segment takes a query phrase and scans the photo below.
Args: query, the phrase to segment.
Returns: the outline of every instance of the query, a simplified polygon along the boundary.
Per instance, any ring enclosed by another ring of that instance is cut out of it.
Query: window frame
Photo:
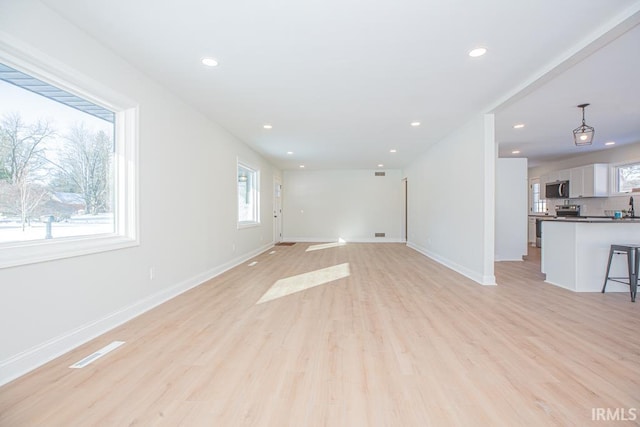
[[[237,210],[236,214],[237,226],[238,229],[249,228],[259,226],[261,222],[260,211],[260,169],[255,167],[249,163],[243,161],[237,158],[237,161],[235,178],[236,188],[236,202]],[[254,193],[254,203],[253,214],[254,220],[244,221],[240,219],[240,209],[238,205],[238,202],[240,195],[238,188],[238,178],[241,166],[244,169],[249,170],[253,175],[253,184],[252,189]]]
[[[0,243],[0,269],[97,253],[126,248],[139,245],[138,158],[138,104],[91,79],[26,46],[14,46],[0,40],[0,62],[54,86],[91,102],[115,113],[114,150],[114,232],[85,236],[65,237],[49,240],[40,240]]]
[[[640,165],[640,159],[635,159],[635,160],[619,162],[610,164],[609,187],[609,196],[627,196],[635,194],[631,191],[623,192],[619,191],[618,177],[619,177],[618,169],[622,167],[636,165]]]

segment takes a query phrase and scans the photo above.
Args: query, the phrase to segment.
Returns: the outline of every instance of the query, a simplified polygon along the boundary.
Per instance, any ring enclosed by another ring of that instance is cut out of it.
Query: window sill
[[[80,256],[137,246],[139,245],[139,240],[121,236],[109,235],[103,236],[93,236],[81,238],[72,238],[61,240],[22,242],[12,245],[8,245],[0,247],[0,269],[55,260]]]
[[[260,224],[259,222],[245,222],[243,223],[238,223],[237,225],[237,229],[241,229],[257,227],[261,225]]]

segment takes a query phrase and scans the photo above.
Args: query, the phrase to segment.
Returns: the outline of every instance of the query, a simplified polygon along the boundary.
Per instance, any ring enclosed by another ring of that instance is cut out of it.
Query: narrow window
[[[531,193],[532,197],[531,204],[532,208],[532,212],[537,213],[546,213],[546,200],[541,198],[541,194],[540,187],[541,186],[540,182],[534,182],[532,185],[532,191]]]

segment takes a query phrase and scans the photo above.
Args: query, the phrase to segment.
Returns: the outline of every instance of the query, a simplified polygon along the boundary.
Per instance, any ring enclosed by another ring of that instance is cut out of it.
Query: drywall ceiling
[[[614,107],[621,112],[620,98],[609,103],[605,92],[601,98],[578,89],[588,86],[593,74],[609,80],[610,62],[594,64],[594,69],[550,88],[540,84],[542,71],[560,69],[568,56],[640,14],[639,0],[539,0],[534,2],[449,0],[309,0],[170,1],[140,0],[115,0],[93,3],[82,0],[43,0],[50,7],[257,150],[282,169],[293,169],[304,163],[308,169],[401,167],[477,113],[497,111],[497,139],[508,153],[516,146],[529,147],[538,158],[569,153],[557,143],[579,123],[578,103],[592,102],[586,116],[600,135],[598,114]],[[562,115],[531,93],[523,97],[523,82],[536,81],[543,93],[565,96],[551,102]],[[471,58],[466,53],[477,46],[486,46],[489,52],[481,58]],[[509,127],[514,120],[527,123],[526,132],[514,135]],[[208,69],[199,62],[204,55],[216,58],[220,66]],[[536,133],[536,127],[555,130],[554,135]],[[625,55],[639,56],[637,48]],[[565,91],[570,80],[574,91]],[[507,101],[511,93],[519,101]],[[409,126],[419,120],[421,126]]]

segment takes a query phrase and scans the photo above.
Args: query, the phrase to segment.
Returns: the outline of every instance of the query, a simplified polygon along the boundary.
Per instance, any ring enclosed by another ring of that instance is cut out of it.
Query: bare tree
[[[47,121],[40,120],[31,125],[25,124],[19,113],[9,113],[4,115],[0,121],[0,179],[5,183],[0,189],[0,206],[21,216],[23,231],[31,212],[36,209],[46,196],[47,192],[41,182],[46,174],[47,162],[45,155],[45,142],[55,135],[55,131]]]
[[[73,188],[83,196],[87,213],[94,214],[109,211],[109,178],[113,149],[112,138],[103,131],[93,133],[85,128],[83,124],[78,124],[71,129],[66,137],[65,147],[61,150],[58,164],[57,183],[68,188]]]
[[[55,131],[47,121],[40,120],[30,126],[24,123],[19,113],[6,113],[0,121],[0,155],[1,168],[5,180],[11,183],[22,181],[29,173],[37,173],[45,168],[47,162],[44,153],[44,143],[55,135]]]

